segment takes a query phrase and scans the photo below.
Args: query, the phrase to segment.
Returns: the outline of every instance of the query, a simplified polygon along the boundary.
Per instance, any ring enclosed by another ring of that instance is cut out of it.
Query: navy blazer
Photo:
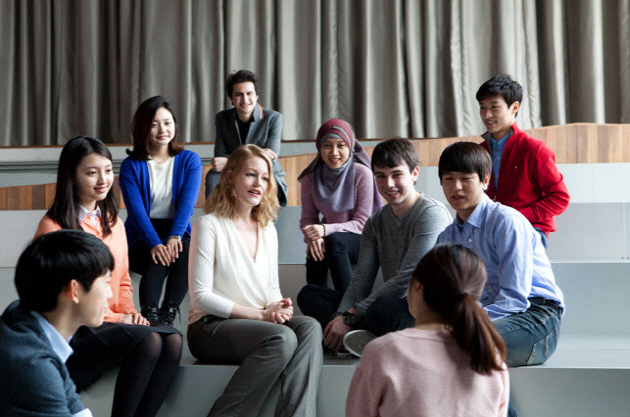
[[[18,301],[14,301],[7,308],[0,318],[0,408],[2,415],[26,417],[46,416],[55,417],[69,417],[85,409],[82,403],[65,365],[53,349],[44,331],[31,313],[21,308]]]
[[[282,114],[273,110],[263,109],[262,114],[262,118],[260,112],[261,107],[258,103],[252,114],[253,119],[245,143],[248,144],[254,144],[262,148],[269,148],[279,155],[281,143],[282,124],[283,124]],[[241,145],[237,119],[236,109],[232,108],[217,113],[215,122],[216,126],[215,157],[229,157],[234,150]],[[288,187],[286,183],[285,174],[277,158],[272,160],[273,166],[273,173],[277,183],[278,191],[278,198],[282,206],[286,206]]]

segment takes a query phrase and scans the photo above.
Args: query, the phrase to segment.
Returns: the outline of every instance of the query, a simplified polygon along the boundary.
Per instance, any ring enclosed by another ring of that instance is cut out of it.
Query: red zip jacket
[[[514,133],[507,141],[502,156],[499,171],[499,185],[495,187],[493,176],[491,173],[489,186],[486,192],[491,199],[516,209],[524,215],[534,227],[538,227],[547,235],[557,229],[553,216],[559,215],[565,211],[569,204],[570,197],[562,175],[558,170],[555,161],[555,154],[543,141],[531,137],[520,130],[514,123],[512,129]],[[490,153],[490,147],[485,138],[481,145]]]

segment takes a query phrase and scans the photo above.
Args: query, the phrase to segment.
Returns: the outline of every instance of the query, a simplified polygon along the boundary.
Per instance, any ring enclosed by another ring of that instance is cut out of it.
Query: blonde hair
[[[266,152],[256,145],[251,144],[247,144],[237,148],[228,159],[225,166],[220,175],[220,181],[206,201],[204,208],[205,213],[215,213],[216,215],[233,219],[236,214],[237,202],[234,191],[233,181],[228,180],[226,172],[231,171],[233,174],[233,178],[237,176],[243,168],[247,160],[257,157],[261,158],[266,162],[269,172],[269,180],[267,190],[260,204],[252,209],[252,217],[261,227],[266,227],[269,222],[276,219],[279,206],[277,195],[277,187],[273,172],[273,168],[271,160]]]

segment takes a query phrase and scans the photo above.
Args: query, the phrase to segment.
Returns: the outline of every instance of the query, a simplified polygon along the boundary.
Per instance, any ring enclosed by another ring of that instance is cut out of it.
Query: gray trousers
[[[313,318],[304,316],[294,316],[292,320],[282,325],[261,321],[241,319],[224,319],[208,315],[188,326],[188,343],[191,353],[200,361],[222,364],[240,364],[221,397],[215,402],[208,416],[213,417],[224,416],[229,417],[258,416],[264,402],[278,379],[281,384],[281,390],[275,411],[275,417],[299,416],[304,417],[316,417],[317,392],[323,361],[321,325]]]

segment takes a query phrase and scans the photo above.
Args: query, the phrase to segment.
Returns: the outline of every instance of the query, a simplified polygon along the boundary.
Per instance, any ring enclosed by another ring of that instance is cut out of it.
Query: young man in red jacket
[[[488,131],[481,136],[485,139],[481,144],[492,156],[492,175],[486,192],[491,199],[516,209],[526,217],[541,236],[543,244],[547,248],[548,234],[556,230],[554,217],[564,212],[569,204],[570,197],[562,175],[557,169],[554,152],[542,141],[531,137],[520,130],[514,122],[522,99],[522,86],[507,75],[497,75],[483,84],[475,95],[480,106],[480,117]]]

